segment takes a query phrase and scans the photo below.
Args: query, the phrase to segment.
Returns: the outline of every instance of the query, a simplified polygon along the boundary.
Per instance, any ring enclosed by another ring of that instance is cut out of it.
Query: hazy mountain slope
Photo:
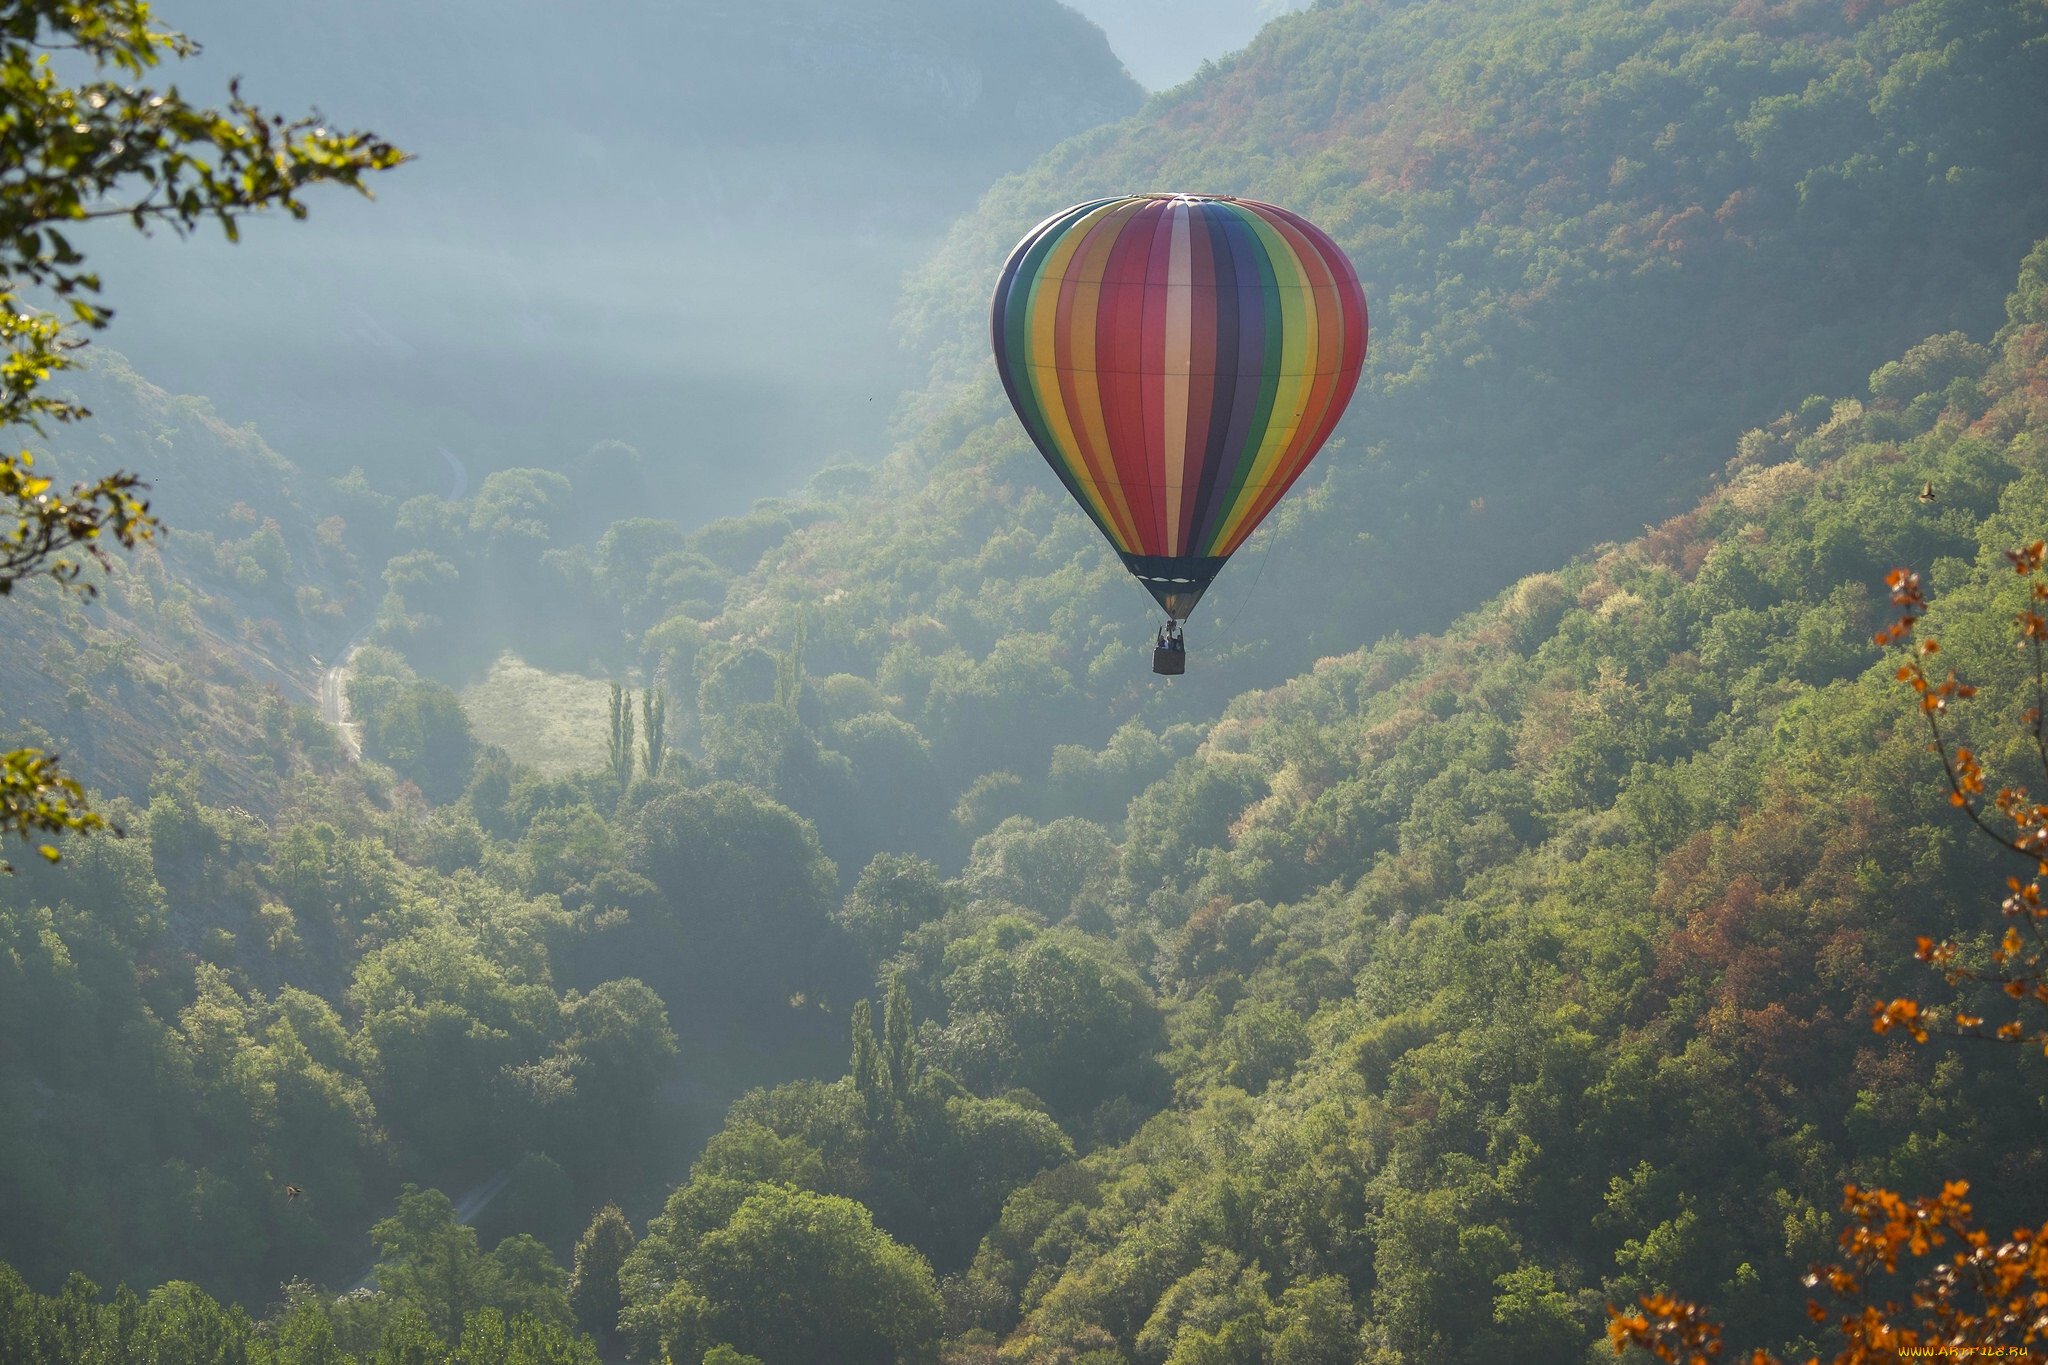
[[[230,426],[203,399],[171,394],[137,375],[120,353],[94,346],[62,385],[94,414],[34,442],[38,469],[64,482],[121,468],[144,473],[152,507],[166,528],[152,547],[115,558],[92,599],[37,581],[21,586],[4,604],[12,648],[0,654],[1,723],[62,755],[67,769],[94,789],[145,800],[164,761],[192,762],[201,794],[261,809],[288,774],[263,755],[293,731],[326,763],[340,761],[329,734],[312,713],[319,662],[344,644],[362,607],[360,569],[344,514],[365,506],[360,498],[307,477],[247,426]]]
[[[1800,1275],[1829,1249],[1845,1181],[1922,1191],[1967,1178],[1989,1226],[2034,1220],[2048,1197],[2037,1055],[1874,1037],[1869,1003],[1907,990],[1945,1001],[1948,990],[1912,957],[1916,933],[1988,946],[2002,930],[2005,862],[1951,809],[1914,700],[1870,638],[1891,617],[1881,575],[1901,563],[1928,569],[1943,657],[1984,688],[1956,722],[2007,781],[2036,762],[2020,717],[2035,684],[2012,622],[2028,597],[2002,551],[2041,537],[2048,504],[2048,241],[2027,258],[1998,344],[1935,336],[1875,371],[1863,392],[1744,435],[1726,475],[1699,504],[1637,538],[1526,579],[1439,635],[1384,640],[1233,703],[1194,752],[1129,806],[1119,841],[1086,819],[1013,820],[981,839],[943,917],[896,932],[876,956],[915,1002],[920,1064],[995,1094],[1049,1052],[1068,1061],[1062,1077],[1123,1077],[1070,1131],[1107,1142],[1013,1192],[966,1273],[946,1286],[960,1362],[1164,1361],[1583,1362],[1602,1351],[1603,1305],[1672,1285],[1712,1302],[1738,1342],[1815,1353]],[[874,1087],[857,1074],[834,1091],[794,1087],[745,1101],[667,1216],[678,1223],[724,1181],[809,1168],[819,1189],[872,1191],[885,1225],[915,1225],[891,1184],[929,1153],[849,1140],[830,1116]],[[1125,1036],[1045,1028],[1030,991],[992,1007],[988,980],[1040,981],[1050,948],[1078,941],[1155,989],[1173,1102],[1138,1127],[1162,1087],[1131,1065]],[[1987,987],[1964,1003],[2000,1022],[2016,1008]]]
[[[174,258],[108,231],[89,239],[122,312],[111,339],[158,381],[256,421],[275,445],[321,475],[360,464],[401,494],[439,488],[436,447],[446,446],[478,468],[571,462],[598,439],[625,439],[646,451],[668,507],[693,523],[787,486],[832,452],[872,445],[907,374],[885,336],[899,281],[991,180],[1073,133],[1134,110],[1142,96],[1092,24],[1052,0],[990,6],[954,0],[896,0],[852,7],[820,0],[728,4],[635,2],[572,10],[540,1],[257,5],[185,0],[162,14],[206,45],[177,79],[200,91],[244,74],[251,94],[283,109],[315,104],[331,119],[376,128],[419,158],[377,186],[376,205],[325,196],[307,225],[259,225],[232,251],[205,235]]]

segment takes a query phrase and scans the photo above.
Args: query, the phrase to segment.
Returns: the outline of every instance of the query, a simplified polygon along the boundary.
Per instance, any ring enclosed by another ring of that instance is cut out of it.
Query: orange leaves
[[[2048,939],[2040,927],[2048,918],[2037,878],[2048,873],[2048,805],[2037,804],[2022,786],[1999,787],[1990,804],[2011,826],[2010,834],[1990,824],[1983,806],[1987,778],[1979,755],[1969,747],[1951,746],[1942,724],[1953,702],[1973,698],[1977,689],[1960,681],[1952,669],[1939,684],[1931,679],[1921,662],[1939,652],[1937,641],[1924,639],[1894,674],[1915,691],[1931,737],[1931,747],[1941,758],[1951,806],[1962,810],[1980,832],[1997,844],[2032,861],[2037,879],[2026,882],[2009,876],[2001,911],[2011,923],[1995,947],[1987,949],[1989,970],[1961,965],[1955,944],[1920,939],[1916,957],[1942,971],[1951,986],[1970,982],[1999,989],[2012,1000],[2048,1005]],[[2019,616],[2020,645],[2034,654],[2034,697],[2023,721],[2048,776],[2048,731],[2042,726],[2048,698],[2048,609],[2030,609]],[[1904,639],[1927,608],[1925,595],[1917,574],[1897,568],[1885,580],[1901,618],[1879,638],[1889,641]],[[1914,1002],[1902,1000],[1872,1006],[1873,1026],[1880,1034],[1898,1026],[1922,1042],[1935,1016]],[[2030,1036],[2027,1026],[2016,1021],[1985,1035],[1982,1018],[1959,1010],[1951,1021],[1962,1034],[2020,1042]],[[2038,576],[2048,562],[2048,539],[2005,552],[2008,562],[2020,576]],[[2033,583],[2033,602],[2048,603],[2048,583]],[[2048,1027],[2031,1034],[2048,1052]]]
[[[1950,670],[1944,682],[1930,685],[1925,676],[1915,665],[1912,670],[1911,684],[1921,695],[1922,710],[1934,714],[1945,712],[1950,701],[1968,699],[1976,695],[1976,687],[1960,682],[1954,671]]]
[[[1661,1294],[1645,1294],[1637,1299],[1642,1312],[1626,1313],[1609,1306],[1608,1338],[1617,1356],[1634,1346],[1671,1365],[1708,1365],[1722,1350],[1721,1327],[1709,1319],[1703,1306]],[[1752,1360],[1767,1360],[1760,1351]]]
[[[1926,1024],[1927,1015],[1918,1002],[1901,996],[1888,1003],[1876,1002],[1871,1008],[1874,1033],[1885,1034],[1895,1027],[1903,1028],[1916,1043],[1925,1043],[1929,1036]]]
[[[1965,700],[1976,696],[1976,688],[1960,681],[1954,670],[1950,670],[1946,678],[1938,684],[1932,682],[1916,659],[1900,667],[1894,677],[1910,686],[1919,696],[1921,710],[1931,716],[1943,714],[1952,700]],[[1919,651],[1923,657],[1939,650],[1938,642],[1930,639],[1922,642]]]
[[[1890,593],[1891,604],[1901,609],[1901,614],[1892,624],[1874,635],[1874,643],[1882,647],[1898,642],[1909,635],[1918,619],[1925,612],[1926,602],[1919,574],[1901,567],[1887,574],[1885,581]]]
[[[1824,1324],[1831,1314],[1818,1295],[1834,1299],[1841,1342],[1833,1365],[1894,1365],[1905,1357],[2048,1356],[2048,1226],[2019,1229],[2003,1241],[1974,1224],[1968,1184],[1956,1180],[1935,1195],[1911,1198],[1883,1189],[1844,1188],[1840,1263],[1815,1267],[1803,1283],[1818,1297],[1806,1304],[1809,1318]],[[1973,935],[1962,936],[1975,967],[1956,941],[1921,934],[1914,943],[1916,960],[1942,972],[1952,987],[1966,983],[2048,1011],[2048,911],[2040,886],[2048,877],[2048,809],[2018,787],[1999,788],[1989,804],[2012,827],[1994,826],[1984,807],[1986,772],[1975,750],[1951,743],[1942,725],[1953,703],[1976,695],[1951,669],[1940,683],[1930,679],[1923,662],[1941,651],[1935,639],[1920,640],[1894,675],[1914,690],[1947,781],[1949,798],[1990,841],[2030,861],[2031,877],[2008,876],[2001,911],[2007,922],[1994,947]],[[1609,1339],[1618,1355],[1636,1347],[1671,1365],[1710,1365],[1722,1352],[1722,1331],[1698,1305],[1663,1295],[1646,1295],[1635,1313],[1609,1309]],[[1921,1044],[1944,1022],[1958,1036],[2040,1044],[2048,1055],[2048,1027],[2032,1029],[2018,1018],[1986,1031],[1987,1020],[1960,1005],[1937,1011],[1904,996],[1871,1004],[1872,1029],[1880,1035],[1899,1029]],[[2034,651],[2034,698],[2024,722],[2047,777],[2048,771],[2048,584],[2034,583],[2033,607],[2018,616],[2021,648]],[[1875,637],[1880,646],[1906,641],[1928,607],[1920,578],[1898,568],[1885,578],[1899,617]],[[2048,565],[2048,541],[2036,541],[2006,554],[2016,573],[2034,577]],[[1886,1294],[1887,1277],[1911,1278],[1897,1293]],[[1747,1358],[1754,1365],[1769,1365],[1772,1358],[1759,1350]]]
[[[2048,1227],[2018,1230],[2001,1242],[1973,1224],[1967,1182],[1948,1182],[1938,1195],[1910,1200],[1888,1190],[1845,1189],[1844,1207],[1853,1221],[1838,1240],[1853,1269],[1820,1267],[1808,1279],[1809,1288],[1825,1283],[1839,1298],[1858,1294],[1861,1280],[1876,1272],[1896,1273],[1903,1258],[1921,1258],[1954,1243],[1956,1249],[1936,1259],[1915,1281],[1909,1301],[1920,1317],[1919,1327],[1904,1326],[1900,1305],[1864,1303],[1838,1320],[1846,1347],[1835,1357],[1839,1365],[1858,1365],[1941,1349],[1944,1354],[2021,1354],[2023,1348],[2048,1340]]]
[[[1864,1190],[1854,1185],[1845,1186],[1843,1208],[1854,1221],[1839,1237],[1843,1251],[1866,1266],[1880,1266],[1887,1272],[1895,1271],[1901,1249],[1920,1257],[1946,1242],[1951,1234],[1963,1236],[1973,1207],[1967,1202],[1968,1182],[1946,1182],[1940,1194],[1909,1200],[1887,1189]]]
[[[1908,636],[1925,608],[1925,600],[1918,573],[1901,568],[1890,571],[1885,581],[1891,595],[1892,605],[1901,608],[1901,614],[1893,623],[1875,635],[1873,642],[1882,647],[1898,642]]]
[[[1984,789],[1983,770],[1979,761],[1969,748],[1959,748],[1954,757],[1952,766],[1953,788],[1950,801],[1956,805],[1964,805],[1969,797],[1980,795]]]
[[[1898,567],[1887,574],[1885,581],[1890,590],[1892,603],[1915,613],[1924,610],[1925,600],[1919,573]]]
[[[1894,1365],[1903,1357],[1997,1355],[2028,1358],[2028,1349],[2048,1342],[2048,1227],[2018,1230],[2002,1242],[1974,1224],[1967,1182],[1951,1181],[1936,1195],[1910,1198],[1882,1188],[1844,1187],[1843,1208],[1850,1221],[1838,1237],[1843,1262],[1817,1266],[1803,1280],[1806,1288],[1844,1302],[1836,1324],[1843,1340],[1834,1365]],[[1617,1356],[1637,1347],[1669,1365],[1713,1365],[1723,1348],[1722,1331],[1702,1306],[1657,1293],[1641,1297],[1636,1313],[1609,1308],[1608,1338]],[[1912,1273],[1922,1261],[1903,1303],[1869,1298],[1878,1277]],[[1831,1314],[1821,1301],[1809,1299],[1805,1311],[1815,1323],[1825,1323]],[[1742,1358],[1748,1365],[1778,1365],[1775,1358],[1760,1349]]]
[[[1918,960],[1933,966],[1946,966],[1954,960],[1957,952],[1956,945],[1950,941],[1936,942],[1929,937],[1924,935],[1917,938],[1915,955]]]
[[[2023,835],[2031,831],[2048,829],[2048,807],[2033,803],[2028,791],[2023,788],[2000,788],[1994,799],[1995,807],[2017,826]]]

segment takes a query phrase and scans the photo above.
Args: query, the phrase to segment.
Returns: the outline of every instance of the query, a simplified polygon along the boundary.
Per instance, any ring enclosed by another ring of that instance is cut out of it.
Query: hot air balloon
[[[1168,615],[1155,647],[1155,672],[1184,671],[1180,628],[1215,577],[1324,445],[1355,391],[1367,345],[1367,306],[1351,262],[1327,235],[1297,215],[1266,203],[1220,196],[1147,194],[1080,203],[1039,223],[1013,250],[997,283],[991,308],[995,365],[1019,419],[1063,485]]]

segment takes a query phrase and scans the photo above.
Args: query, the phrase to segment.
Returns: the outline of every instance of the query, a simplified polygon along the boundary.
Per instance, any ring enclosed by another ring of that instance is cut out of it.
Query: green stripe
[[[1225,206],[1246,221],[1258,246],[1257,255],[1261,276],[1261,296],[1265,301],[1263,374],[1258,401],[1246,429],[1247,447],[1236,452],[1236,468],[1230,488],[1222,501],[1222,513],[1214,518],[1212,533],[1201,549],[1203,555],[1214,555],[1224,529],[1232,519],[1253,465],[1253,459],[1271,419],[1277,387],[1284,317],[1281,311],[1276,271],[1267,241],[1266,225],[1257,214],[1234,203]]]

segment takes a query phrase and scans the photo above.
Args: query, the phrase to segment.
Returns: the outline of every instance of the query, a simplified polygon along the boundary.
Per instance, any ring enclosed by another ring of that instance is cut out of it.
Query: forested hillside
[[[858,1016],[853,1074],[838,1086],[792,1086],[745,1101],[636,1254],[627,1317],[647,1341],[701,1330],[764,1342],[742,1307],[713,1300],[706,1330],[688,1293],[739,1178],[857,1197],[931,1256],[961,1360],[1331,1361],[1579,1360],[1600,1330],[1602,1304],[1679,1282],[1716,1301],[1745,1339],[1794,1344],[1809,1330],[1797,1278],[1832,1246],[1833,1208],[1844,1179],[1922,1189],[1969,1177],[1994,1227],[2039,1214],[2048,1190],[2040,1144],[2040,1059],[1964,1059],[1871,1036],[1865,1007],[1914,975],[1913,935],[1991,936],[1991,867],[1948,810],[1916,711],[1868,641],[1890,614],[1880,579],[1896,563],[1933,565],[1934,626],[2008,717],[2028,692],[2006,625],[2026,598],[2001,551],[2036,537],[2048,502],[2048,243],[2030,256],[2000,346],[1938,335],[1873,373],[1868,390],[1749,433],[1713,494],[1640,539],[1528,579],[1442,636],[1388,641],[1241,700],[1116,823],[1013,820],[980,841],[950,900],[905,898],[872,950],[917,1029],[916,1047],[873,1069]],[[970,1258],[920,1195],[950,1089],[1027,1088],[1074,1134],[1084,1153],[1013,1194]],[[863,884],[847,914],[868,925],[885,892]]]
[[[1925,983],[1916,935],[1995,943],[1998,878],[1944,801],[1919,717],[1877,646],[1889,569],[1922,568],[1945,656],[1984,685],[1982,753],[2024,741],[2028,658],[2010,647],[2026,588],[2001,555],[2048,522],[2048,14],[2037,4],[1473,4],[1326,5],[1276,22],[1247,52],[996,187],[911,292],[905,316],[932,373],[882,464],[830,461],[790,494],[699,528],[655,515],[658,455],[604,442],[559,468],[483,468],[441,497],[361,474],[315,480],[257,436],[93,353],[92,424],[58,431],[40,465],[68,477],[123,463],[154,476],[169,539],[118,562],[94,603],[30,582],[11,595],[3,741],[57,748],[118,826],[0,884],[0,1360],[673,1361],[681,1365],[1316,1365],[1588,1360],[1613,1305],[1668,1287],[1712,1303],[1736,1342],[1821,1351],[1798,1277],[1832,1246],[1845,1181],[1927,1191],[1967,1178],[1990,1227],[2043,1216],[2041,1060],[1873,1035],[1869,1005]],[[1038,212],[1095,192],[1167,185],[1279,199],[1327,225],[1357,261],[1374,309],[1374,352],[1344,433],[1191,625],[1192,671],[1169,687],[1142,672],[1150,609],[1014,427],[980,355],[987,277]],[[480,739],[475,684],[507,653],[610,715],[591,762],[535,766]],[[328,664],[336,674],[362,754],[315,709]]]
[[[38,471],[67,483],[121,461],[151,470],[155,508],[171,529],[154,548],[131,559],[98,597],[83,599],[44,579],[19,585],[9,597],[9,629],[17,647],[0,654],[0,679],[10,703],[0,722],[63,754],[79,779],[102,791],[144,801],[165,763],[186,763],[208,799],[265,810],[289,769],[266,752],[285,731],[295,731],[310,760],[331,766],[342,756],[338,740],[315,715],[317,659],[335,656],[354,631],[378,567],[347,537],[347,518],[368,490],[310,480],[250,426],[230,426],[204,399],[170,394],[136,374],[122,354],[96,346],[86,367],[67,376],[67,390],[94,411],[92,423],[34,443]]]
[[[1440,636],[1387,640],[1239,701],[1119,818],[1012,819],[979,841],[958,877],[911,858],[877,859],[833,916],[888,996],[883,1019],[852,1011],[850,1072],[747,1096],[642,1237],[591,1230],[620,1266],[622,1343],[643,1359],[695,1360],[723,1342],[766,1359],[1008,1361],[1583,1360],[1605,1304],[1671,1282],[1703,1287],[1748,1340],[1801,1343],[1799,1272],[1828,1247],[1845,1178],[1917,1188],[1968,1176],[1994,1222],[2038,1212],[2048,1188],[2038,1143],[2039,1059],[1975,1060],[1870,1035],[1865,1006],[1909,978],[1914,934],[1984,935],[1988,868],[1943,804],[1916,713],[1869,637],[1889,616],[1880,576],[1898,562],[1932,566],[1934,626],[2004,719],[2025,692],[2005,624],[2021,599],[2000,550],[2036,534],[2048,492],[2048,244],[2029,257],[1997,344],[1940,334],[1873,372],[1867,389],[1750,432],[1706,500],[1639,539],[1526,579]],[[607,1115],[642,1094],[663,1033],[659,1002],[632,982],[554,998],[611,935],[634,963],[686,962],[737,931],[760,976],[728,983],[718,1014],[756,1018],[804,975],[830,881],[761,898],[808,830],[757,795],[690,770],[616,791],[512,777],[486,762],[456,802],[392,821],[337,861],[318,826],[273,834],[161,796],[125,844],[93,843],[56,873],[10,884],[13,1165],[50,1163],[56,1122],[81,1168],[148,1170],[138,1155],[105,1165],[84,1098],[154,1083],[200,1106],[156,1141],[215,1139],[100,1197],[131,1236],[207,1189],[227,1217],[288,1151],[309,1194],[221,1226],[310,1247],[307,1219],[346,1215],[355,1166],[407,1159],[461,1169],[529,1143],[570,1155],[579,1196],[600,1170],[570,1094],[608,1086]],[[328,1333],[441,1330],[529,1292],[548,1314],[546,1254],[505,1251],[458,1297],[402,1270],[447,1220],[424,1195],[379,1235],[398,1270],[382,1294],[333,1306],[299,1289],[278,1321]],[[164,911],[239,866],[273,934],[268,981],[246,958],[178,968]],[[368,934],[340,1013],[288,962],[340,934]],[[91,1262],[95,1238],[15,1209],[6,1226],[40,1228],[33,1265]],[[81,1047],[94,1028],[133,1041],[105,1056]],[[795,931],[787,949],[763,949],[770,919]],[[753,873],[718,862],[760,848]],[[708,988],[664,979],[674,1002]]]

